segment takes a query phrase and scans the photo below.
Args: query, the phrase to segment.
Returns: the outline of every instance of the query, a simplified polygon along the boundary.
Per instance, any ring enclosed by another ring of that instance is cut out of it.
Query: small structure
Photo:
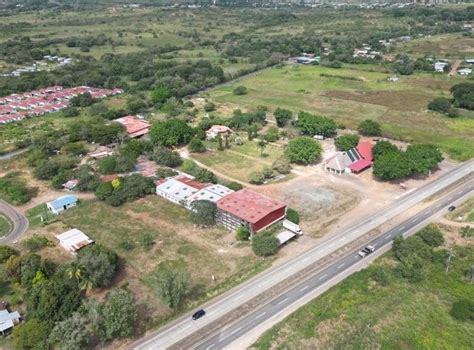
[[[114,120],[125,126],[129,138],[134,138],[141,137],[147,134],[150,130],[151,124],[143,120],[141,120],[134,116],[130,115]]]
[[[367,141],[365,142],[360,142],[356,147],[344,152],[340,152],[328,159],[323,163],[324,169],[332,173],[339,175],[351,172],[355,173],[359,173],[364,170],[368,168],[372,165],[373,161],[372,150],[372,144]]]
[[[151,177],[155,176],[156,173],[160,167],[156,164],[156,162],[151,161],[146,157],[142,155],[138,157],[136,166],[135,167],[137,172],[141,175],[145,177]]]
[[[113,151],[110,149],[106,147],[102,147],[100,148],[87,154],[90,158],[97,159],[102,159],[107,157],[113,155]]]
[[[348,152],[341,152],[328,159],[323,163],[324,167],[325,170],[335,174],[339,175],[350,172],[349,166],[353,163],[353,162],[347,153]]]
[[[61,212],[77,205],[77,199],[78,198],[73,195],[65,195],[54,200],[46,203],[48,210],[52,212],[53,214],[57,215]]]
[[[471,74],[472,73],[472,69],[468,68],[462,68],[464,69],[460,69],[457,71],[458,75],[463,76],[467,76]]]
[[[356,147],[357,152],[358,152],[361,157],[361,158],[349,166],[351,172],[355,173],[359,173],[368,168],[372,165],[373,161],[373,156],[372,151],[373,145],[369,142],[360,142]]]
[[[79,230],[74,228],[70,230],[56,236],[59,241],[59,244],[67,251],[74,254],[79,250],[84,247],[95,242],[86,235],[86,234]]]
[[[217,201],[217,209],[216,222],[233,231],[242,226],[246,227],[252,235],[285,218],[286,210],[286,205],[277,201],[260,194],[249,189],[243,189],[232,193]]]
[[[280,246],[286,243],[292,239],[296,237],[296,234],[288,230],[285,230],[276,235],[277,239],[279,240],[279,244]]]
[[[392,76],[388,78],[388,81],[391,82],[397,82],[401,79],[397,76]]]
[[[231,135],[232,133],[232,129],[229,128],[229,127],[221,125],[214,125],[206,131],[206,138],[209,139],[213,139],[219,136]]]
[[[213,185],[209,185],[187,198],[187,207],[191,209],[192,202],[200,200],[207,200],[213,202],[217,202],[217,201],[234,192],[234,191],[230,189],[225,186],[218,184]]]
[[[79,184],[79,180],[77,179],[72,179],[63,184],[62,185],[63,188],[69,191],[73,191],[77,186]]]
[[[0,334],[5,335],[6,332],[11,329],[17,324],[20,322],[21,318],[20,314],[16,311],[12,312],[9,312],[4,301],[3,303],[0,303],[1,307],[0,312]]]
[[[180,205],[187,206],[188,204],[188,198],[193,195],[207,186],[208,185],[197,182],[191,177],[184,175],[179,175],[172,178],[156,181],[155,184],[157,185],[156,190],[156,194],[175,203]]]
[[[434,67],[435,71],[438,72],[444,72],[445,67],[449,64],[447,62],[439,61],[437,62],[435,62]]]

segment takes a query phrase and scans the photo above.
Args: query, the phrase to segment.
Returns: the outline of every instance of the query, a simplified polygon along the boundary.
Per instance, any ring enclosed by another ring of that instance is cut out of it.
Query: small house
[[[46,203],[48,210],[54,214],[57,215],[61,212],[77,205],[77,197],[76,197],[72,195],[65,195],[54,200]]]
[[[84,247],[95,242],[86,235],[86,234],[79,230],[74,228],[70,230],[56,236],[58,240],[60,245],[67,251],[74,254],[79,250]]]
[[[462,68],[464,69],[460,69],[457,71],[458,75],[463,76],[467,76],[471,74],[472,73],[472,69],[468,68]]]
[[[21,318],[20,314],[17,311],[13,312],[9,312],[7,308],[3,306],[1,310],[0,308],[0,334],[5,335],[5,333],[11,329],[17,324],[20,322]],[[6,303],[2,302],[2,306]]]
[[[211,128],[206,131],[206,138],[209,139],[213,139],[219,136],[223,136],[232,134],[232,129],[229,128],[229,127],[221,125],[213,125]]]

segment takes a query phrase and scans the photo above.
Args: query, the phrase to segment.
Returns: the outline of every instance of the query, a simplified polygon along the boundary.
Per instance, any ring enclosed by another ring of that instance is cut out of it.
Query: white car
[[[360,251],[359,250],[358,255],[362,258],[363,258],[374,251],[375,251],[375,247],[371,246],[373,245],[368,245]]]

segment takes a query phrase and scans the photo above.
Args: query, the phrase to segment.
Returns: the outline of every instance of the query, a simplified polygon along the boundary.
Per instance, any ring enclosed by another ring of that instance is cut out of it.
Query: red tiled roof
[[[196,189],[200,190],[207,187],[209,185],[195,181],[189,177],[185,175],[180,175],[175,177],[175,180],[179,181],[187,185]]]
[[[287,207],[284,204],[253,191],[249,189],[243,189],[236,192],[232,193],[216,202],[218,208],[222,210],[230,213],[252,224],[256,223],[263,218],[275,211]]]
[[[372,165],[372,161],[367,159],[361,159],[357,161],[349,166],[350,170],[354,172],[359,172],[371,166]]]
[[[356,147],[361,156],[366,160],[372,161],[373,159],[372,150],[373,146],[370,142],[366,141],[364,142],[360,142]]]
[[[136,137],[144,135],[148,133],[151,126],[148,122],[135,118],[137,117],[131,116],[125,116],[125,117],[115,120],[123,125],[124,125],[129,136],[130,137]]]

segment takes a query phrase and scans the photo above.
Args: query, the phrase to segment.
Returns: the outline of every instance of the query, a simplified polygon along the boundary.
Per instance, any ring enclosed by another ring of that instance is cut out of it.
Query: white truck
[[[292,222],[286,219],[283,222],[283,227],[288,230],[300,236],[303,235],[303,232],[299,226],[299,225]]]

